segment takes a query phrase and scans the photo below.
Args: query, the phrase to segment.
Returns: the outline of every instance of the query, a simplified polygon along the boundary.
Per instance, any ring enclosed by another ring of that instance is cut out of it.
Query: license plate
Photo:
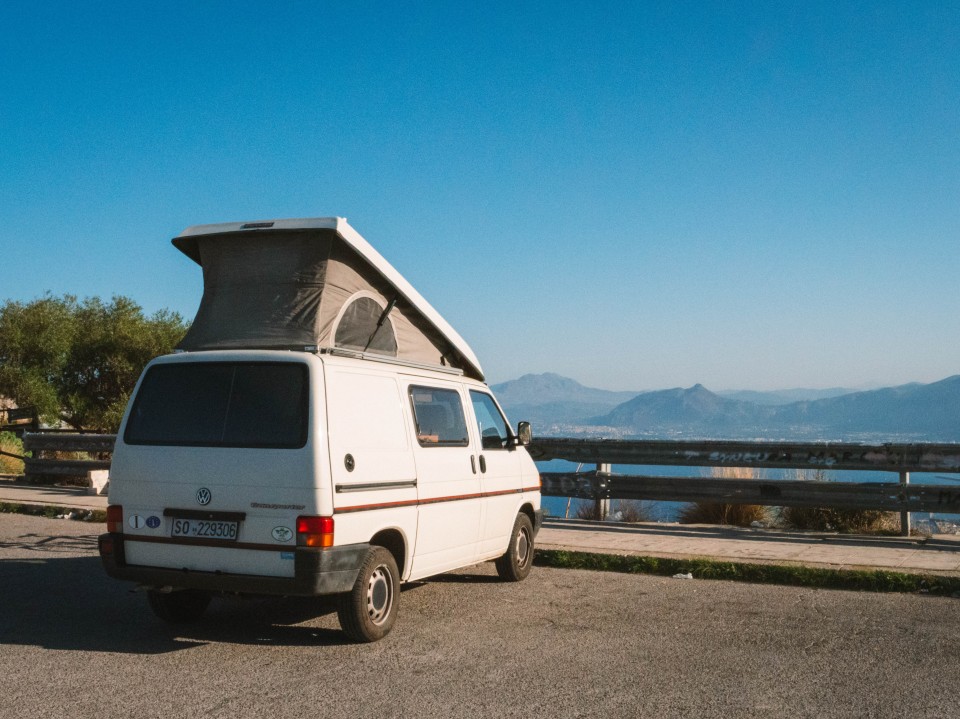
[[[239,522],[231,521],[221,521],[174,518],[172,524],[172,537],[202,538],[228,541],[237,539],[239,531]]]

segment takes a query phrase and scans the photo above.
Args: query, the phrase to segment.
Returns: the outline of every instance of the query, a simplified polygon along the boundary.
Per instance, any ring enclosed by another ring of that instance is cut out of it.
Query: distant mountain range
[[[797,388],[793,389],[768,391],[741,390],[727,391],[719,391],[715,394],[723,397],[756,403],[764,405],[779,405],[802,401],[815,400],[839,396],[856,392],[861,390],[846,388],[810,389]]]
[[[960,374],[931,384],[912,384],[868,391],[795,389],[776,392],[738,392],[714,393],[699,384],[692,387],[643,392],[617,392],[588,388],[571,379],[554,374],[528,375],[492,387],[512,420],[525,419],[533,422],[535,433],[542,435],[671,438],[759,439],[877,441],[960,441]]]
[[[611,391],[586,387],[572,379],[551,373],[539,374],[528,374],[516,379],[491,387],[511,418],[524,419],[538,425],[574,422],[580,422],[588,418],[608,412],[617,406],[632,400],[639,393],[632,391]]]

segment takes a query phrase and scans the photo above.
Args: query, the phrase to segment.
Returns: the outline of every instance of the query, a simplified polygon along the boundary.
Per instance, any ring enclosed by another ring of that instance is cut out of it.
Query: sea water
[[[711,467],[612,465],[613,474],[671,477],[711,477]],[[860,483],[890,483],[895,485],[899,483],[899,473],[876,471],[826,470],[823,477],[826,481]],[[542,505],[550,517],[565,517],[576,518],[578,507],[593,500],[573,499],[543,496]],[[682,502],[642,500],[655,522],[677,522]],[[913,472],[910,476],[911,484],[917,484],[960,487],[960,474],[951,475]],[[595,470],[595,465],[583,465],[563,460],[536,463],[540,472],[589,472]],[[755,478],[769,481],[797,479],[797,469],[757,469]],[[956,522],[960,515],[920,512],[911,514],[917,518],[944,519]],[[611,500],[611,510],[615,512],[618,500]],[[808,470],[806,476],[813,479],[813,470]]]

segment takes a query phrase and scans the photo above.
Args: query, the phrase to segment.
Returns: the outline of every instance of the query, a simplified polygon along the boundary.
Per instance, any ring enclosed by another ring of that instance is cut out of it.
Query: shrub
[[[600,501],[583,501],[578,503],[576,511],[576,518],[584,520],[592,520],[597,521],[601,520],[600,507]]]
[[[733,504],[706,502],[693,502],[681,508],[679,514],[679,522],[685,524],[712,524],[745,527],[749,527],[755,522],[767,523],[770,518],[769,510],[766,506],[747,504]]]
[[[749,504],[733,504],[713,502],[693,502],[682,506],[678,516],[679,522],[685,524],[713,524],[733,526],[748,527],[755,522],[767,523],[770,519],[770,510],[766,506]],[[750,468],[716,467],[711,469],[710,476],[716,478],[754,479],[758,477],[756,471]]]
[[[841,533],[864,534],[897,534],[900,526],[898,513],[875,510],[842,509],[819,507],[784,507],[779,510],[778,522],[786,528],[807,531],[832,531]],[[795,470],[791,478],[800,481],[830,481],[824,470]]]
[[[896,534],[899,530],[899,513],[875,510],[865,510],[799,507],[785,507],[780,510],[779,519],[785,528],[809,531],[833,531],[841,533],[866,534]]]
[[[654,521],[653,513],[650,504],[642,501],[634,500],[618,500],[616,507],[616,511],[620,513],[620,517],[619,521],[627,523],[649,522]]]
[[[644,522],[653,521],[652,511],[648,503],[635,500],[614,500],[610,509],[610,515],[618,521],[628,523]],[[576,515],[578,519],[598,521],[602,519],[600,515],[600,503],[596,501],[582,501],[577,505]]]
[[[839,532],[843,534],[897,534],[900,529],[900,515],[895,512],[883,512],[871,509],[831,509],[827,507],[781,507],[780,512],[780,524],[789,529],[797,529],[815,532]]]

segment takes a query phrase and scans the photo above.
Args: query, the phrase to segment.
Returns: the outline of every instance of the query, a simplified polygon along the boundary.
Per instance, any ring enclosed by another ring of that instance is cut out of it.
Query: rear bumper
[[[295,596],[313,596],[346,592],[351,590],[356,580],[360,566],[370,547],[367,543],[349,545],[324,549],[301,547],[294,548],[294,577],[288,578],[161,568],[126,564],[124,549],[124,535],[115,533],[108,533],[99,536],[100,556],[107,574],[114,578],[156,587],[169,587],[232,593]]]

